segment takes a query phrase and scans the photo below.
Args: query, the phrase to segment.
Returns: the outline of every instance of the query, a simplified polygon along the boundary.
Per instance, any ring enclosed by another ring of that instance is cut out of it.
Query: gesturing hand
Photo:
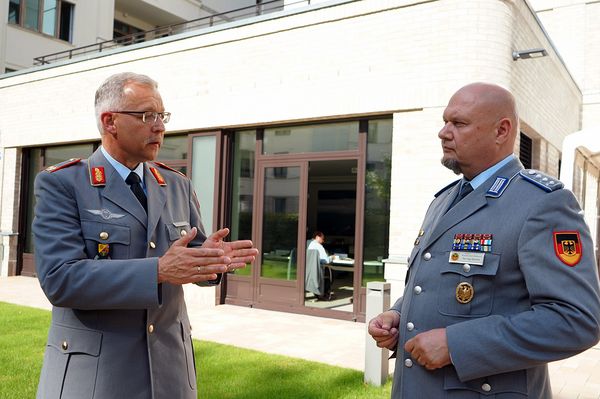
[[[221,249],[226,257],[230,258],[230,264],[227,265],[227,271],[231,271],[236,269],[245,267],[246,264],[254,261],[256,255],[258,255],[258,250],[254,248],[251,240],[239,240],[231,242],[226,242],[222,240],[229,234],[230,230],[227,228],[223,228],[213,233],[206,239],[201,248]]]
[[[197,236],[197,228],[193,227],[188,234],[175,241],[163,256],[159,258],[158,265],[158,283],[167,282],[174,284],[184,284],[194,282],[213,280],[217,278],[217,273],[223,273],[227,271],[228,266],[232,262],[223,249],[219,248],[202,247],[188,248],[187,245]]]

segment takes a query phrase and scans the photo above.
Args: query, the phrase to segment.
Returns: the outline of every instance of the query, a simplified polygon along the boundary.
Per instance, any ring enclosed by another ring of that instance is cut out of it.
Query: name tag
[[[451,263],[472,264],[481,266],[484,264],[484,260],[485,252],[476,252],[454,251],[450,251],[449,262]]]

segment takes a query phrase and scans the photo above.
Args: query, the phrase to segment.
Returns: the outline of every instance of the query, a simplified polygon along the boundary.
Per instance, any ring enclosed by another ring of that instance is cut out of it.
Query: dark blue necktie
[[[147,212],[147,198],[141,185],[141,178],[135,172],[131,172],[128,176],[125,181],[130,187],[130,188],[140,203]]]
[[[452,208],[454,206],[470,193],[474,190],[473,189],[472,185],[468,182],[467,182],[462,185],[462,186],[458,194],[448,209]]]

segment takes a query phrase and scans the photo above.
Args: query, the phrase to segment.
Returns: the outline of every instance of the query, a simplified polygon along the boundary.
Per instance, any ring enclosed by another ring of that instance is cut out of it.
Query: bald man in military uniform
[[[123,73],[109,77],[96,92],[96,114],[103,145],[87,160],[73,159],[47,169],[39,174],[35,183],[36,206],[33,226],[37,273],[43,290],[53,306],[52,319],[37,396],[44,399],[65,398],[123,399],[142,398],[165,399],[198,397],[191,331],[182,288],[184,283],[217,284],[221,274],[243,266],[257,254],[250,241],[224,242],[229,229],[221,229],[207,238],[203,230],[199,207],[191,182],[185,176],[154,160],[160,148],[170,114],[165,110],[155,81],[143,75]]]
[[[463,177],[437,193],[426,214],[410,255],[408,274],[404,295],[388,310],[370,321],[368,329],[378,345],[397,351],[392,398],[418,399],[458,398],[473,399],[491,396],[497,399],[530,398],[548,399],[552,398],[547,363],[574,355],[596,344],[600,335],[600,305],[598,277],[592,240],[575,197],[556,179],[534,170],[525,170],[513,153],[516,136],[519,131],[515,100],[507,90],[492,84],[476,83],[465,86],[452,96],[443,115],[444,125],[439,134],[443,151],[442,164]]]

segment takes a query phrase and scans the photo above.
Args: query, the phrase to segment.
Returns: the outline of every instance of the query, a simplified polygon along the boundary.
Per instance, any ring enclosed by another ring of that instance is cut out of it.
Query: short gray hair
[[[98,128],[101,134],[103,133],[102,122],[100,117],[102,113],[120,108],[122,104],[124,91],[125,86],[130,83],[136,83],[148,86],[157,89],[158,83],[146,75],[129,72],[124,72],[110,76],[100,85],[95,94],[95,114]]]

